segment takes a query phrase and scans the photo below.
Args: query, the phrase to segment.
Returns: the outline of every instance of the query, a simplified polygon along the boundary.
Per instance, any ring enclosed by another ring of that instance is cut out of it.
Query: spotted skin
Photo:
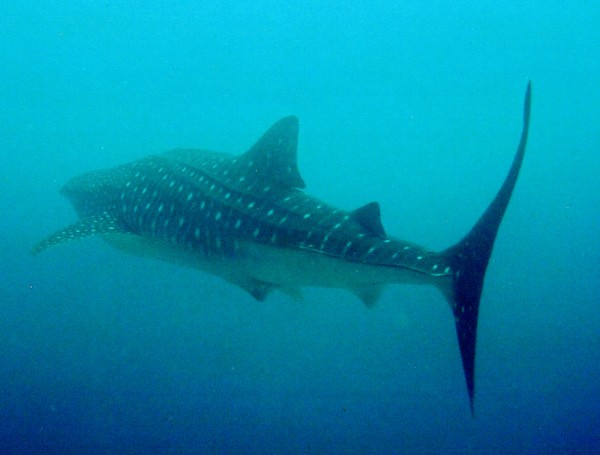
[[[244,252],[239,250],[242,242],[255,242],[281,248],[304,250],[353,262],[401,268],[425,275],[440,276],[452,274],[451,267],[434,253],[411,243],[391,239],[368,223],[380,225],[379,205],[375,203],[368,204],[371,219],[361,220],[354,212],[335,208],[295,187],[265,178],[256,178],[259,160],[241,160],[231,155],[200,150],[176,150],[162,155],[148,157],[109,171],[101,171],[76,178],[65,186],[63,193],[70,198],[83,219],[90,218],[95,226],[110,218],[114,230],[165,241],[190,248],[207,257],[221,256],[231,259]],[[98,233],[98,230],[86,229],[74,234],[53,237],[56,243]],[[39,252],[53,243],[46,241],[35,248]]]

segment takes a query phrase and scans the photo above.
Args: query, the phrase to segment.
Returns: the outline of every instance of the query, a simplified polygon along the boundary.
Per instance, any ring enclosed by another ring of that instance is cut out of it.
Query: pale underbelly
[[[398,267],[375,265],[347,261],[340,258],[313,251],[307,251],[289,248],[281,248],[248,242],[239,242],[238,252],[234,257],[208,256],[192,248],[157,239],[126,234],[109,234],[101,236],[111,245],[128,253],[143,257],[156,259],[181,266],[195,268],[222,277],[228,281],[242,285],[247,282],[249,278],[281,287],[291,289],[307,286],[341,288],[353,288],[390,283],[431,284],[433,279],[427,275]]]
[[[243,262],[248,274],[258,280],[273,283],[288,288],[307,286],[342,288],[351,288],[390,283],[402,283],[423,284],[430,283],[431,279],[426,275],[402,268],[367,264],[349,261],[336,257],[317,252],[293,249],[277,248],[259,244],[248,244],[244,246],[247,253]]]

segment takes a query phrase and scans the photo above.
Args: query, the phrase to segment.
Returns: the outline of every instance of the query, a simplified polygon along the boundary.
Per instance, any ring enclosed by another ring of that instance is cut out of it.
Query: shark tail
[[[519,145],[510,169],[500,189],[486,210],[468,234],[455,245],[441,253],[454,271],[451,282],[442,290],[449,302],[454,314],[456,329],[471,410],[473,415],[475,357],[478,314],[481,294],[486,271],[498,230],[515,186],[524,156],[528,135],[531,98],[531,83],[528,84],[525,96],[523,126]]]

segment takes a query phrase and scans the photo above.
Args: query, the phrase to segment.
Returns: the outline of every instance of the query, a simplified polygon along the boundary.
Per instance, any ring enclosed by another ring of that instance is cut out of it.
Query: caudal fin
[[[499,227],[509,202],[523,161],[528,135],[531,98],[531,83],[529,83],[525,94],[523,126],[519,145],[509,172],[495,198],[468,234],[458,243],[442,253],[454,271],[451,287],[445,293],[450,303],[454,315],[458,340],[471,409],[473,414],[474,384],[474,377],[477,325],[480,300],[485,274]]]

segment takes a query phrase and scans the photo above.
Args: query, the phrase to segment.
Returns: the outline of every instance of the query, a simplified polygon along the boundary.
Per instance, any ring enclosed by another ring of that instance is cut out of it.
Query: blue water
[[[0,151],[1,155],[0,204],[0,453],[583,453],[600,452],[600,234],[600,123],[600,6],[595,2],[459,2],[290,2],[190,1],[168,2],[7,2],[0,17]],[[475,417],[471,419],[450,310],[435,289],[391,285],[372,311],[344,290],[307,289],[303,303],[275,293],[263,304],[212,276],[120,253],[96,238],[58,247],[34,258],[28,253],[34,242],[77,219],[58,191],[67,179],[82,172],[112,166],[183,145],[242,153],[278,118],[293,113],[300,118],[299,166],[310,193],[347,210],[378,199],[388,233],[440,250],[452,244],[467,232],[499,188],[518,142],[526,80],[534,81],[530,140],[521,176],[498,237],[484,288],[479,323]]]

